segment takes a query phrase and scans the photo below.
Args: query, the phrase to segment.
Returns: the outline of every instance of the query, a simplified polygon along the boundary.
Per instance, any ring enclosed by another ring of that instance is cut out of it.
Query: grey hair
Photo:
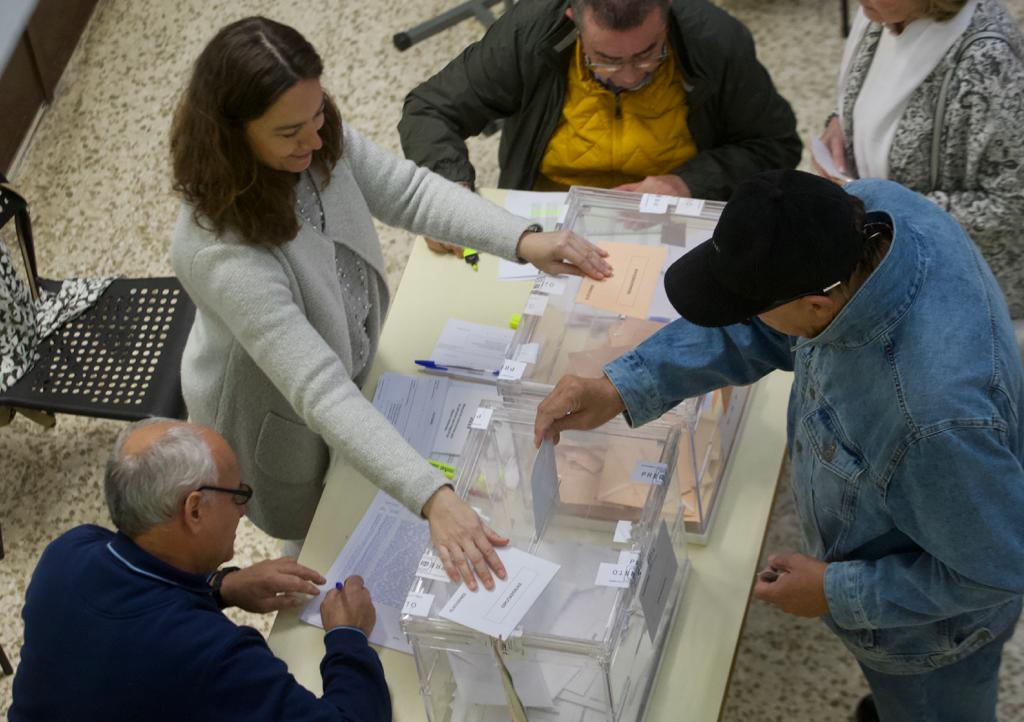
[[[175,423],[172,419],[150,418],[133,424],[121,431],[106,465],[104,481],[104,491],[109,512],[115,526],[126,535],[133,537],[172,518],[187,494],[205,484],[216,484],[218,471],[208,444],[194,427],[180,423],[172,425],[142,453],[125,456],[122,450],[128,437],[138,429],[158,423]]]
[[[653,10],[657,9],[661,10],[667,19],[670,7],[670,0],[569,0],[577,25],[582,21],[585,9],[589,11],[594,22],[603,28],[615,31],[625,31],[640,26]]]

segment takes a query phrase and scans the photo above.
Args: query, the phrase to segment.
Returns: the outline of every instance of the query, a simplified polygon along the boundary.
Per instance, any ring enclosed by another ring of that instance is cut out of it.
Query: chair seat
[[[136,420],[153,416],[183,418],[187,415],[180,387],[180,359],[195,313],[195,307],[176,278],[116,279],[90,308],[55,331],[39,346],[40,358],[19,380],[0,395],[0,405],[47,411],[128,420]]]

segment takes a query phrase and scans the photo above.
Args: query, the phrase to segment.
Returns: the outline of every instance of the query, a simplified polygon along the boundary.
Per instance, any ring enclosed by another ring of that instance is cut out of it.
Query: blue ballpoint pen
[[[455,366],[442,366],[431,360],[424,359],[414,360],[415,364],[427,369],[443,371],[448,371],[453,370],[474,372],[483,374],[488,373],[495,375],[499,374],[498,370],[486,371],[469,367]]]

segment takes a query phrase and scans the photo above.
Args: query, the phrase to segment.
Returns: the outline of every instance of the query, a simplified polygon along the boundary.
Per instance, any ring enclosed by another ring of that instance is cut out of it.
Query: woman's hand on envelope
[[[554,232],[525,232],[517,244],[516,255],[550,275],[568,274],[589,276],[597,281],[613,275],[613,268],[605,259],[609,253],[570,231],[558,231]]]
[[[550,394],[539,405],[535,422],[535,446],[539,447],[543,439],[550,438],[556,445],[559,441],[561,432],[569,429],[586,430],[595,428],[605,423],[624,411],[625,407],[622,399],[608,377],[590,378],[568,375],[561,378]]]
[[[432,541],[445,570],[453,582],[463,581],[471,591],[477,591],[477,576],[487,590],[495,588],[491,571],[501,579],[506,579],[506,571],[494,547],[506,545],[509,540],[499,535],[484,523],[473,509],[460,499],[448,484],[439,488],[428,500],[422,510],[422,515],[428,519]]]

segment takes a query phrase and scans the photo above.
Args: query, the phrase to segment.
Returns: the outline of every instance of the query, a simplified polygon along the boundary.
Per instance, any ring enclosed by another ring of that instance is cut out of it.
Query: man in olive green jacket
[[[652,65],[641,54],[624,56],[615,48],[626,48],[641,29],[639,25],[617,31],[607,18],[633,13],[643,18],[655,8],[661,13],[661,52],[676,61],[682,74],[687,109],[686,126],[698,152],[664,178],[682,183],[657,185],[650,177],[629,190],[670,193],[710,199],[728,199],[734,187],[748,176],[764,170],[796,167],[802,148],[791,106],[778,94],[765,68],[758,62],[750,33],[740,22],[704,0],[572,0],[540,0],[521,0],[449,65],[407,95],[399,128],[405,156],[454,181],[473,186],[476,177],[463,139],[479,134],[491,121],[504,120],[500,148],[500,187],[529,190],[537,187],[540,164],[563,113],[570,65],[580,36],[587,66],[610,93],[629,92],[630,87],[615,86],[616,75],[601,77],[598,69],[619,67],[628,70]],[[599,34],[610,53],[586,43]]]

